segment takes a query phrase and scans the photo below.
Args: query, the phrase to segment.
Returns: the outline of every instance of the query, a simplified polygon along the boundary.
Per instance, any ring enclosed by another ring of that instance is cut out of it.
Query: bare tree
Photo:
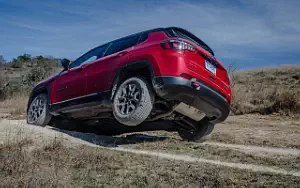
[[[6,61],[3,56],[4,55],[0,55],[0,64],[2,64],[6,63]]]
[[[236,74],[235,76],[236,70],[236,68],[235,63],[232,63],[228,65],[227,69],[228,75],[230,79],[230,80],[232,87],[235,83],[236,79]]]

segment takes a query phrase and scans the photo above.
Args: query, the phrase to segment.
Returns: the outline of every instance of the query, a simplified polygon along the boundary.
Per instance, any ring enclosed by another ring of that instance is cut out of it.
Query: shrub
[[[37,84],[40,81],[52,75],[60,70],[60,66],[57,59],[46,57],[40,56],[32,58],[29,54],[25,54],[12,61],[4,65],[4,68],[1,68],[0,71],[0,100],[2,100],[16,96],[23,95],[28,95],[33,86]]]

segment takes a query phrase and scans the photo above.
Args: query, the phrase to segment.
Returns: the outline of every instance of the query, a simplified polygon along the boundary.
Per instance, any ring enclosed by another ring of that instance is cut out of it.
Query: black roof
[[[214,53],[212,49],[205,43],[196,36],[190,32],[182,28],[178,27],[167,27],[165,28],[156,28],[148,30],[143,31],[133,34],[120,38],[117,39],[106,43],[99,46],[91,50],[89,51],[91,51],[99,47],[110,44],[111,43],[121,40],[138,35],[160,31],[175,30],[179,31],[187,35],[198,43],[199,43],[200,46],[208,51],[214,56]]]
[[[129,35],[129,36],[118,39],[116,40],[119,40],[136,35],[142,34],[144,33],[148,33],[160,31],[172,30],[176,30],[181,32],[187,35],[198,43],[199,43],[199,45],[208,51],[214,56],[214,53],[212,49],[204,42],[196,36],[190,32],[182,28],[178,27],[168,27],[164,28],[157,28],[149,30],[148,30],[133,34],[134,35]]]

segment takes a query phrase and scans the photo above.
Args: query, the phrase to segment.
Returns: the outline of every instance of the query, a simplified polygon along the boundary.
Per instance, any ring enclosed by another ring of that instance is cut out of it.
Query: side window
[[[137,43],[141,43],[147,40],[148,36],[148,33],[143,33],[140,37],[139,42]]]
[[[88,63],[97,59],[97,56],[95,55],[93,56],[92,56],[80,64],[81,65],[87,64]]]
[[[128,38],[126,38],[122,40],[117,41],[112,43],[107,52],[106,55],[110,55],[126,49],[131,47],[137,44],[139,39],[140,35],[138,35]]]
[[[107,45],[103,46],[101,46],[94,49],[88,52],[76,60],[71,64],[70,63],[69,69],[71,69],[78,66],[89,63],[90,62],[100,58],[103,57],[104,54],[107,47]]]

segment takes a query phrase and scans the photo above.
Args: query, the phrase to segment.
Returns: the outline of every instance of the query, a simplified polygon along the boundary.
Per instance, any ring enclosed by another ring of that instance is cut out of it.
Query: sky
[[[300,64],[300,0],[294,0],[205,0],[188,0],[184,1],[180,0],[123,0],[117,1],[107,0],[0,0],[0,53],[7,61],[11,59],[25,53],[35,56],[40,55],[74,59],[91,49],[102,44],[127,35],[152,28],[174,26],[185,28],[193,33],[208,44],[214,51],[218,59],[226,66],[231,64],[240,69],[273,66],[283,64]]]

